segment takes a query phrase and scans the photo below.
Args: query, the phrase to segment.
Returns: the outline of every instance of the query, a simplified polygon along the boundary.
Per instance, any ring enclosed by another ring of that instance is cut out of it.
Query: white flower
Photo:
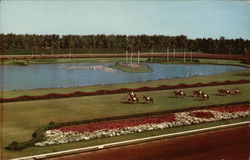
[[[88,132],[80,133],[71,131],[65,132],[63,132],[58,129],[51,130],[47,130],[45,133],[45,140],[41,142],[38,142],[34,145],[39,146],[43,146],[68,143],[70,142],[74,142],[85,141],[97,138],[108,137],[118,136],[122,135],[131,134],[136,132],[140,132],[154,130],[169,128],[177,126],[196,124],[205,122],[209,122],[223,120],[231,119],[241,117],[249,116],[250,112],[248,111],[233,112],[233,113],[215,111],[207,109],[201,109],[203,110],[199,110],[183,112],[175,113],[176,121],[170,122],[164,122],[156,124],[144,124],[136,126],[130,127],[119,128],[109,129],[98,130],[93,132]],[[209,117],[201,118],[193,116],[192,115],[191,113],[195,113],[196,112],[207,112],[212,114],[213,116]]]

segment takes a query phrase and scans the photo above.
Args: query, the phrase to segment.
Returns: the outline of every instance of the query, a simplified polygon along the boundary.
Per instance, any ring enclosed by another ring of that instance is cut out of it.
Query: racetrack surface
[[[126,57],[126,54],[70,54],[72,55],[66,54],[61,54],[57,55],[12,55],[0,55],[0,60],[9,59],[41,59],[60,58],[105,58],[111,58]],[[168,54],[168,57],[171,58],[173,57],[178,58],[184,58],[182,57],[191,58],[198,58],[217,59],[224,59],[245,60],[250,58],[248,57],[243,55],[225,54],[215,54],[203,53],[195,52],[191,54],[192,53],[188,52],[185,54],[182,52],[176,52],[175,54],[171,53]],[[158,57],[160,58],[167,57],[167,53],[141,53],[140,56],[142,58]],[[134,54],[135,57],[138,54]]]
[[[55,159],[70,160],[76,160],[80,159],[89,160],[120,160],[118,159],[127,160],[177,160],[175,159],[182,160],[215,160],[213,159],[220,160],[248,160],[250,153],[249,147],[250,149],[250,125],[247,126],[243,126],[232,128],[192,135],[175,138],[168,139],[146,143],[126,146],[84,153],[80,154],[57,158]]]

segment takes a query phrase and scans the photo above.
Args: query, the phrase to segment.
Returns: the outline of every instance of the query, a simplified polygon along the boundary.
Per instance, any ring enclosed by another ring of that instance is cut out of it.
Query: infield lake
[[[69,87],[86,86],[102,84],[112,84],[132,82],[143,82],[151,80],[165,79],[169,79],[183,77],[190,77],[197,76],[218,74],[228,72],[236,71],[245,70],[246,68],[238,66],[218,65],[177,65],[155,64],[146,64],[154,71],[146,73],[136,73],[122,72],[122,71],[110,68],[111,63],[69,63],[67,64],[41,64],[24,66],[8,65],[2,65],[0,71],[0,86],[2,91],[19,90],[23,90],[43,88],[52,88]]]

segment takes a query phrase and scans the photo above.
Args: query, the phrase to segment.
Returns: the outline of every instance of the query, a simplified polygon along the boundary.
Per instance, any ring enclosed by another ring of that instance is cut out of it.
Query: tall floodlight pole
[[[127,59],[128,51],[126,49],[126,65],[128,63]]]
[[[184,49],[184,64],[186,61],[186,49]]]
[[[69,56],[69,61],[71,58],[71,40],[70,38],[70,43]]]
[[[51,46],[50,50],[52,57],[54,53],[53,52],[53,48]]]
[[[175,47],[173,53],[174,51],[173,55],[173,58],[175,58]]]
[[[69,59],[70,61],[71,57],[72,52],[71,54],[71,48],[70,46],[69,55]]]
[[[169,46],[167,49],[167,62],[169,62]]]
[[[139,61],[140,57],[140,50],[138,50],[138,64],[140,63],[140,59]]]
[[[133,54],[133,50],[131,53],[130,64],[131,68],[132,66]]]
[[[192,49],[191,51],[191,63],[192,61]]]
[[[151,49],[151,62],[153,62],[153,49]]]

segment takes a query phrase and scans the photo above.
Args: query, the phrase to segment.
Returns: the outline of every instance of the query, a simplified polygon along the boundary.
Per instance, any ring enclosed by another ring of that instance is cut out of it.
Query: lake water
[[[68,87],[87,86],[101,84],[110,84],[132,82],[142,82],[152,80],[165,79],[169,79],[179,77],[190,77],[204,75],[209,75],[242,70],[247,68],[237,66],[215,65],[175,65],[153,64],[148,64],[153,70],[153,72],[147,73],[129,73],[115,70],[108,67],[112,64],[92,63],[72,63],[70,64],[44,64],[24,66],[7,65],[1,66],[0,73],[0,86],[2,91],[18,90],[22,90],[42,88],[53,88]]]

